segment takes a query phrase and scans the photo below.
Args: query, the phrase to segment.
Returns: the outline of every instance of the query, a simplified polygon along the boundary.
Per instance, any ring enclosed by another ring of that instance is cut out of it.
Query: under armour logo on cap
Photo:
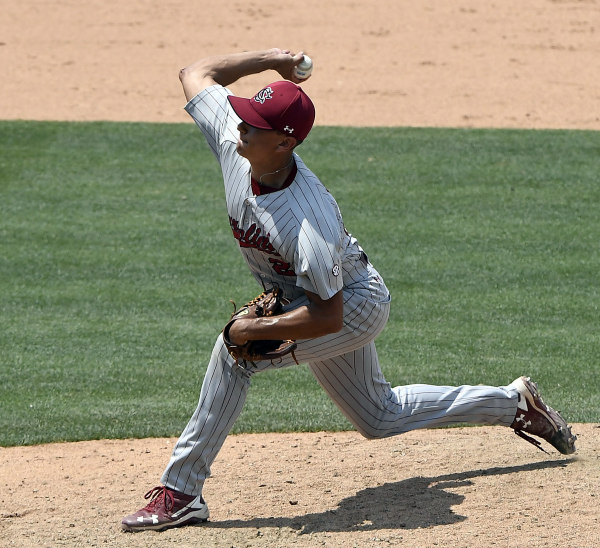
[[[300,86],[288,81],[277,81],[259,91],[252,99],[243,98],[230,95],[228,99],[233,109],[240,119],[249,125],[262,129],[276,130],[293,136],[299,140],[305,139],[314,124],[315,112],[313,103]]]

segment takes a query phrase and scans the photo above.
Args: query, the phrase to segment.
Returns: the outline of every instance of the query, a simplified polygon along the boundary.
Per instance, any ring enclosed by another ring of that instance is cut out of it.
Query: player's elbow
[[[179,79],[183,87],[190,86],[193,82],[197,81],[199,77],[197,68],[193,66],[188,66],[180,69],[179,74]]]
[[[203,60],[183,68],[179,72],[179,79],[182,85],[186,98],[189,100],[204,89],[216,83],[212,75],[210,66]]]
[[[330,299],[314,302],[316,315],[320,322],[326,334],[333,334],[338,332],[344,327],[344,320],[343,307],[344,303],[343,296],[343,292],[340,291]]]
[[[342,315],[336,315],[330,319],[329,326],[330,330],[329,333],[333,334],[338,332],[343,328],[344,324]]]
[[[179,74],[179,79],[182,84],[184,84],[186,78],[189,73],[188,67],[183,67],[185,68],[180,69]]]
[[[309,300],[308,309],[308,323],[312,332],[311,337],[318,337],[336,333],[340,331],[344,325],[343,316],[343,307],[344,303],[343,296],[341,289],[337,294],[328,299],[321,299],[318,294],[306,291]]]
[[[334,334],[338,332],[342,329],[344,325],[343,318],[343,314],[335,312],[331,312],[321,315],[319,322],[322,331],[322,335]]]
[[[340,331],[344,326],[344,313],[342,292],[340,290],[339,294],[334,297],[337,301],[336,306],[332,308],[330,318],[330,322],[332,333],[336,333]]]
[[[195,90],[198,86],[194,84],[193,79],[193,70],[189,67],[184,67],[179,72],[179,79],[181,83],[187,100],[190,100],[195,94]]]

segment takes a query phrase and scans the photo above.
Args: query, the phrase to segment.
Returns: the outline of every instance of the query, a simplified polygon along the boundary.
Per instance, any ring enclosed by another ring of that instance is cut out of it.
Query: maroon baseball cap
[[[233,109],[241,120],[250,125],[258,128],[276,130],[294,137],[300,141],[305,139],[312,127],[315,117],[315,111],[313,103],[303,90],[297,85],[289,81],[278,81],[267,86],[250,99],[229,95],[228,99]]]

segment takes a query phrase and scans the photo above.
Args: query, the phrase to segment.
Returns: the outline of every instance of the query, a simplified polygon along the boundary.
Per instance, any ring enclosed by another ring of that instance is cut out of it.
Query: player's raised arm
[[[179,76],[187,101],[192,98],[205,88],[215,84],[227,86],[245,76],[262,72],[268,70],[275,70],[285,79],[298,83],[301,81],[294,74],[294,67],[301,63],[303,59],[303,52],[294,54],[287,50],[272,47],[272,49],[205,57],[184,68],[180,71]]]

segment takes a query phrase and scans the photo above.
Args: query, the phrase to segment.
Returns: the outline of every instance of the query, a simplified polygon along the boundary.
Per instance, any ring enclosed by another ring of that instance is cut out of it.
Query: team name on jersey
[[[243,248],[252,248],[274,256],[268,259],[276,273],[280,275],[289,276],[294,276],[296,275],[289,263],[277,257],[282,257],[275,249],[269,239],[271,234],[261,235],[261,229],[257,227],[255,222],[246,230],[240,227],[238,221],[230,216],[229,220],[232,230],[234,238],[238,241],[239,246]]]

